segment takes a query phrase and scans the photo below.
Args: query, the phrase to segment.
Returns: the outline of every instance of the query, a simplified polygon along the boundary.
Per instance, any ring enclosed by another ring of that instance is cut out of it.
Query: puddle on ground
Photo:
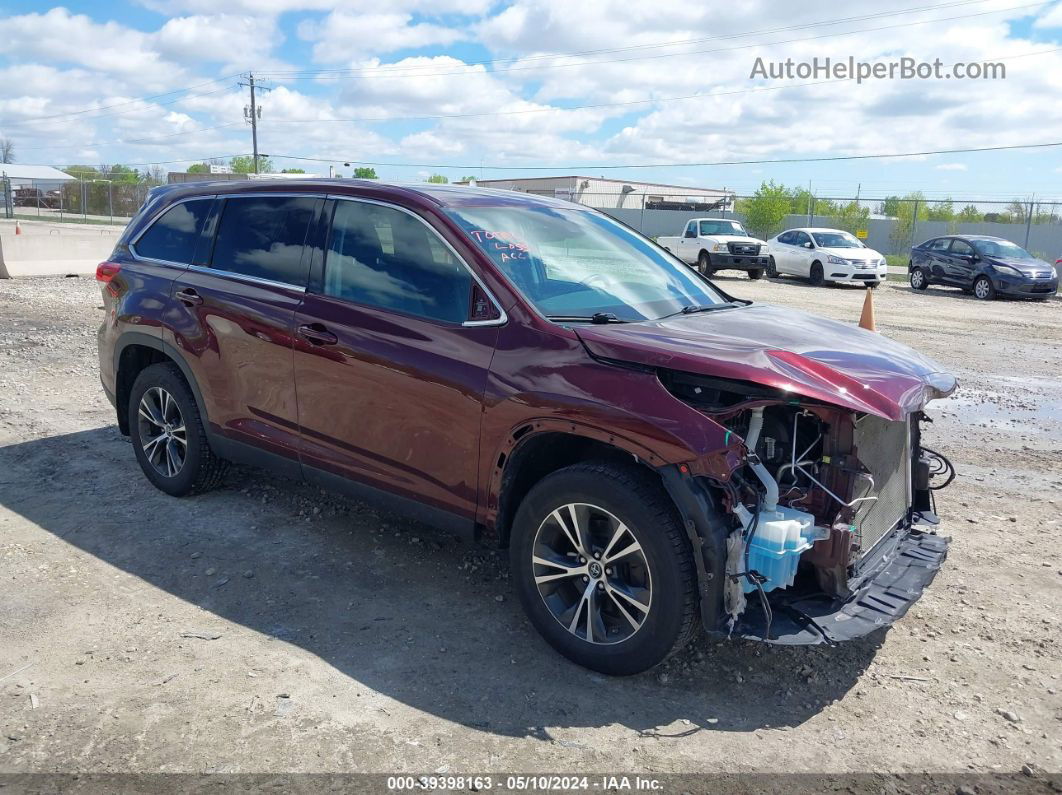
[[[972,426],[987,428],[994,427],[1008,433],[1019,433],[1046,439],[1062,439],[1062,401],[1028,393],[1020,397],[986,390],[971,390],[966,392],[960,391],[951,397],[933,402],[927,410],[930,415]]]

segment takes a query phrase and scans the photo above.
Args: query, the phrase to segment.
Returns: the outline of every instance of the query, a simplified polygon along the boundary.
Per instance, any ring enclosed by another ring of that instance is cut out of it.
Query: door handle
[[[194,306],[203,304],[203,299],[193,288],[185,288],[176,292],[176,296],[179,301],[187,306]]]
[[[319,323],[298,326],[298,334],[314,345],[333,345],[338,343],[338,337]]]

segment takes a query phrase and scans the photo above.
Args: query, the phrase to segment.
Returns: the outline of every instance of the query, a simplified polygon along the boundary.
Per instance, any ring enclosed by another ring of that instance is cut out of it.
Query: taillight
[[[95,279],[102,283],[108,283],[120,272],[120,265],[112,262],[102,262],[97,267]]]

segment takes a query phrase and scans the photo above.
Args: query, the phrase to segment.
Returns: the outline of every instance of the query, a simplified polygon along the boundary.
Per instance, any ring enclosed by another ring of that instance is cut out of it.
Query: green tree
[[[737,212],[743,215],[747,226],[762,237],[767,238],[780,228],[791,208],[792,196],[785,186],[771,181],[762,183],[751,198],[740,200],[737,207]]]
[[[901,200],[899,196],[892,195],[887,197],[880,203],[878,211],[881,215],[894,218],[898,217]]]
[[[0,138],[0,163],[7,164],[11,164],[15,162],[14,142],[7,138]]]
[[[443,175],[437,174],[433,174],[427,178],[426,182],[430,183],[441,184],[446,184],[449,182],[448,178]]]
[[[979,222],[983,220],[983,216],[976,206],[968,204],[957,214],[956,219],[962,222]]]
[[[304,174],[307,172],[303,169],[299,168],[288,168],[283,170],[279,173],[286,174]]]
[[[472,181],[476,179],[477,178],[473,175],[469,175],[462,177],[461,181],[467,183]]]
[[[1012,223],[1025,223],[1027,210],[1027,205],[1016,198],[1007,206],[1006,215],[1010,217]]]
[[[234,173],[243,174],[249,174],[254,172],[254,161],[252,156],[235,156],[230,161],[230,167]],[[258,160],[258,173],[272,173],[274,169],[271,160],[265,156],[259,155]]]
[[[905,195],[897,203],[896,221],[890,234],[890,239],[895,253],[906,252],[912,244],[918,222],[927,220],[927,211],[925,199],[922,193],[916,191]]]
[[[945,201],[939,202],[927,203],[927,219],[933,221],[944,221],[949,222],[953,220],[955,215],[954,211],[953,202],[949,196]]]
[[[98,178],[99,172],[97,168],[89,165],[76,164],[68,166],[63,170],[68,174],[78,179],[87,179]]]
[[[140,180],[140,175],[138,171],[130,167],[119,164],[109,166],[100,166],[100,173],[102,178],[111,180],[112,182],[122,184],[137,184]]]
[[[203,174],[210,173],[210,166],[206,163],[197,163],[188,167],[186,173]]]
[[[870,213],[869,207],[863,207],[854,200],[842,206],[831,216],[835,225],[839,228],[854,234],[857,230],[866,228]]]
[[[356,167],[354,170],[353,177],[360,179],[379,179],[374,167]]]

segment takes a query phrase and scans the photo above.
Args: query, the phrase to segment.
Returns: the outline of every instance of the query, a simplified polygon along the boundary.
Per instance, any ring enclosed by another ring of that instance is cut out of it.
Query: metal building
[[[474,184],[483,187],[505,189],[555,197],[602,209],[670,209],[703,211],[732,209],[734,196],[728,189],[705,188],[576,175],[562,176],[475,180]]]

